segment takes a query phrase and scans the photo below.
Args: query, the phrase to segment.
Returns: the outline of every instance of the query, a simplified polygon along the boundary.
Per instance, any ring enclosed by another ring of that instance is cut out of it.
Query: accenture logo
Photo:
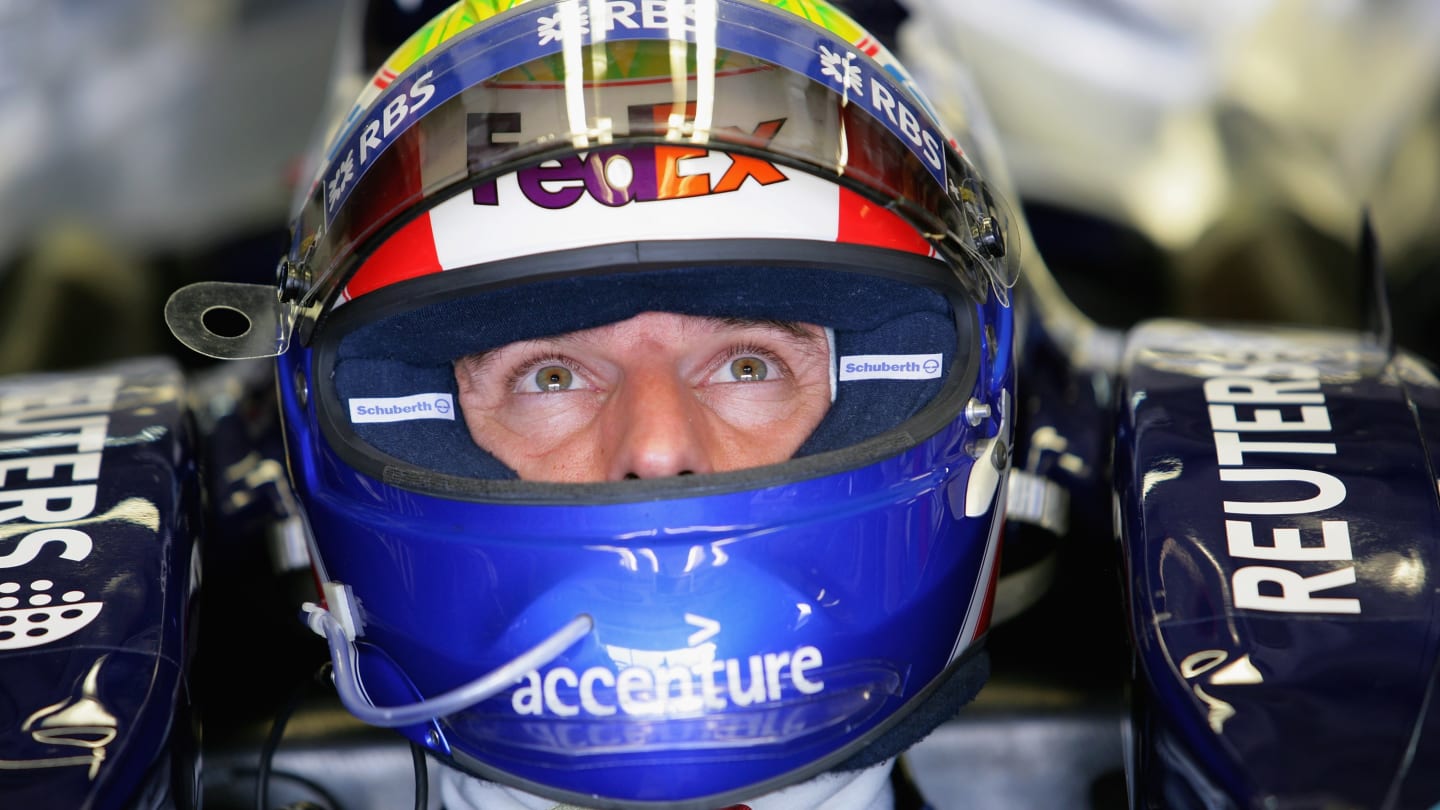
[[[581,715],[600,717],[619,714],[633,716],[661,716],[726,710],[729,706],[743,707],[781,702],[788,696],[816,694],[824,689],[824,681],[815,672],[823,666],[823,655],[817,647],[807,645],[791,651],[750,655],[744,660],[736,658],[713,660],[689,666],[628,666],[618,671],[601,665],[579,671],[561,666],[530,672],[510,697],[513,710],[520,715],[571,717]]]

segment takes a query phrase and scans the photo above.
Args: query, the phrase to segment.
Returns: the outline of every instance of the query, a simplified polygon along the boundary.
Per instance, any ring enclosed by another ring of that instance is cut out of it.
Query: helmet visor
[[[299,221],[291,260],[307,305],[318,315],[333,302],[367,244],[391,234],[408,216],[468,190],[479,204],[502,201],[501,177],[518,178],[519,192],[536,205],[560,207],[585,194],[615,208],[631,202],[718,193],[749,181],[765,183],[777,166],[794,167],[858,191],[897,212],[931,241],[977,295],[1013,284],[1012,264],[1004,259],[1003,218],[969,163],[955,151],[897,68],[881,66],[853,44],[792,14],[733,0],[680,3],[578,2],[528,3],[471,30],[415,62],[342,130]],[[712,150],[732,155],[726,166],[711,170],[692,159]],[[528,247],[498,245],[493,258],[524,254]],[[696,222],[695,239],[720,235]],[[791,224],[803,231],[804,212],[794,212]]]

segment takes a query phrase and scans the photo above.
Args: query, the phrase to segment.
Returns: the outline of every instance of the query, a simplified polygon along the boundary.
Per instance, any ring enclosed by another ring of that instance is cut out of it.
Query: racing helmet
[[[172,330],[191,347],[216,357],[274,356],[291,474],[309,525],[312,563],[325,595],[307,619],[329,641],[340,698],[361,720],[391,727],[461,771],[560,801],[595,807],[720,807],[834,770],[866,768],[902,752],[971,699],[989,675],[983,644],[993,592],[1014,397],[1008,288],[1015,282],[1014,219],[890,54],[841,12],[817,0],[538,0],[458,3],[416,33],[385,65],[330,140],[273,286],[204,282],[179,290],[166,307]],[[830,374],[826,414],[790,459],[721,472],[565,483],[527,480],[469,434],[456,385],[455,361],[510,344],[614,324],[647,312],[823,326]],[[240,314],[243,328],[224,330],[216,316]]]

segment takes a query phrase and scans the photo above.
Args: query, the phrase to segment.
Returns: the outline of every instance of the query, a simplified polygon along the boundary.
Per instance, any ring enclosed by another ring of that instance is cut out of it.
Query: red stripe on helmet
[[[975,628],[974,635],[977,638],[988,631],[992,618],[999,575],[1001,557],[1003,553],[1003,543],[1001,549],[997,550],[986,588],[986,593],[982,606],[981,613]]]
[[[924,255],[933,255],[932,243],[911,225],[892,211],[871,201],[848,189],[842,188],[840,192],[837,242],[878,246]]]
[[[344,295],[348,300],[401,281],[442,271],[437,254],[428,211],[407,224],[379,246],[376,250],[361,266],[347,284]]]

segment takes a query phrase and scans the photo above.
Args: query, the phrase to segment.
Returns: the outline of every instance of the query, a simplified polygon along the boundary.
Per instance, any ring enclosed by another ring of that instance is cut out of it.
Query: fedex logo
[[[703,147],[662,144],[639,144],[612,148],[594,149],[519,170],[515,176],[522,195],[535,206],[553,210],[567,208],[586,195],[609,208],[631,203],[690,198],[737,191],[751,181],[763,187],[789,179],[774,164],[761,158],[735,153],[712,152]],[[469,153],[472,164],[490,162],[486,156],[507,146],[496,137],[520,132],[521,120],[519,113],[476,113],[468,116]],[[769,143],[783,127],[784,118],[762,122],[743,139],[761,147]],[[495,180],[473,190],[474,205],[498,206],[500,197]],[[632,118],[661,115],[670,112],[670,105],[632,109]]]

